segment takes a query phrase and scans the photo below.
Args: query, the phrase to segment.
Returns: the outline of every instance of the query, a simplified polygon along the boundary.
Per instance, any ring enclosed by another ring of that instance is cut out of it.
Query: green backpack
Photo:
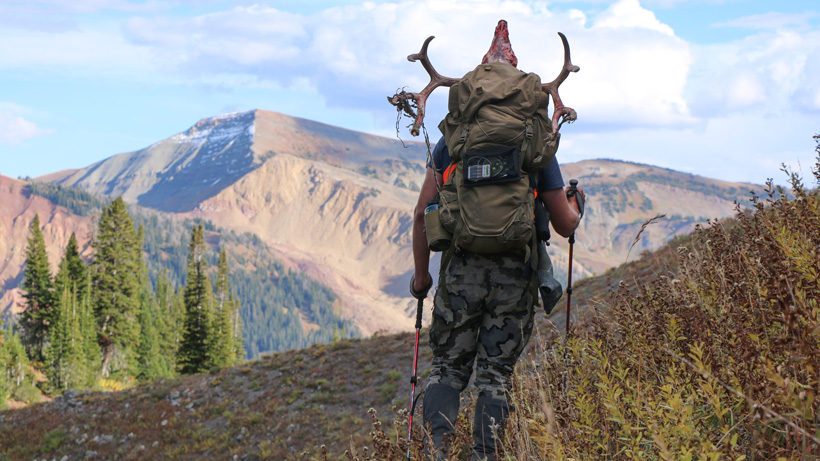
[[[491,254],[523,249],[527,261],[534,244],[534,191],[530,179],[553,160],[561,135],[553,134],[547,110],[548,94],[542,91],[540,77],[533,73],[524,73],[509,64],[497,62],[478,66],[450,88],[447,117],[439,124],[451,157],[451,165],[439,194],[439,218],[444,229],[453,234],[449,252],[459,248],[477,253]],[[445,254],[443,262],[449,262],[450,255]]]

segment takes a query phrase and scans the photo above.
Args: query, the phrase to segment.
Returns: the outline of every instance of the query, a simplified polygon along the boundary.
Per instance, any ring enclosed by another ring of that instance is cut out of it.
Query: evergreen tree
[[[55,324],[47,361],[49,365],[46,371],[51,387],[56,390],[78,387],[83,388],[93,385],[99,362],[99,348],[97,344],[97,328],[90,305],[90,281],[88,269],[80,256],[76,236],[72,233],[55,278],[55,291],[59,296],[55,305]]]
[[[19,395],[15,395],[24,389],[35,390],[34,383],[34,378],[29,371],[30,367],[25,348],[21,342],[20,336],[12,329],[9,331],[0,332],[0,384],[5,390],[0,389],[0,407],[2,407],[6,399],[25,396]]]
[[[237,297],[231,291],[231,302],[233,305],[233,331],[235,350],[237,361],[245,360],[244,359],[247,355],[244,344],[244,338],[242,334],[242,322],[240,312],[241,303],[239,298]]]
[[[39,216],[35,215],[31,228],[26,254],[24,277],[22,287],[25,292],[23,296],[26,300],[20,321],[24,334],[27,355],[33,360],[38,361],[44,361],[43,349],[48,338],[50,326],[53,321],[54,293],[43,234],[40,228],[40,221]]]
[[[54,391],[83,386],[87,383],[87,361],[83,349],[83,340],[80,328],[80,316],[77,298],[77,290],[65,286],[58,302],[48,345],[45,351],[47,365],[46,370],[50,386]]]
[[[87,365],[85,387],[92,387],[101,371],[102,352],[98,340],[99,335],[98,326],[94,312],[91,273],[86,270],[83,293],[80,299],[79,308],[79,316],[78,320],[81,334],[82,347],[83,355]]]
[[[10,380],[6,371],[6,367],[10,360],[10,354],[6,347],[6,332],[2,327],[4,323],[2,318],[0,318],[0,409],[4,409],[6,405],[6,402],[10,394],[11,386]]]
[[[157,299],[150,285],[147,265],[143,256],[142,247],[144,240],[144,227],[139,224],[137,240],[139,244],[136,254],[139,266],[140,292],[139,296],[140,310],[139,316],[140,334],[136,352],[138,364],[137,378],[146,381],[151,381],[161,376],[171,376],[166,367],[166,363],[161,357],[159,338],[157,330],[157,322],[160,314]]]
[[[55,293],[59,295],[69,282],[75,282],[77,291],[77,300],[83,299],[86,289],[86,278],[88,271],[87,267],[79,253],[79,246],[75,234],[72,232],[62,260],[59,266],[58,274],[55,278]]]
[[[157,308],[155,315],[155,325],[158,337],[159,356],[162,362],[163,376],[172,376],[176,369],[176,357],[181,337],[182,321],[184,309],[179,307],[185,304],[179,302],[180,298],[175,291],[168,276],[168,271],[164,267],[158,276],[155,292],[156,296]]]
[[[183,335],[178,354],[178,365],[182,373],[194,373],[205,370],[210,363],[211,353],[209,349],[212,344],[211,334],[212,326],[211,304],[212,292],[210,279],[206,273],[208,264],[205,255],[204,230],[201,223],[193,228],[188,257],[187,279],[184,293],[185,315]]]
[[[139,318],[140,328],[140,335],[139,342],[137,346],[138,368],[137,378],[146,381],[150,381],[167,374],[160,359],[160,353],[159,340],[150,304],[144,303],[141,307]]]
[[[136,355],[133,349],[139,338],[139,262],[137,256],[139,245],[134,227],[122,197],[118,197],[101,214],[96,240],[92,244],[96,251],[91,268],[92,272],[95,314],[99,325],[100,343],[102,350],[102,376],[119,375],[125,378],[136,376]]]
[[[235,326],[237,319],[237,304],[230,287],[229,274],[226,251],[223,247],[220,251],[217,274],[215,296],[214,326],[210,350],[212,355],[211,360],[211,365],[218,366],[227,366],[235,364],[239,359],[238,352],[242,342],[237,340],[237,330]]]

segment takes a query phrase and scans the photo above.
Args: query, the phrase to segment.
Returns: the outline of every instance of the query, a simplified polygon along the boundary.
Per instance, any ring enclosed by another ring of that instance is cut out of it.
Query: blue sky
[[[395,136],[396,113],[384,98],[401,86],[417,92],[428,82],[421,65],[405,61],[429,35],[435,35],[428,55],[443,75],[457,77],[474,68],[488,48],[496,21],[506,18],[520,67],[551,81],[560,69],[562,52],[557,30],[568,35],[574,63],[582,68],[560,87],[564,102],[578,111],[578,122],[564,127],[559,160],[569,162],[592,158],[612,158],[647,163],[716,178],[760,183],[770,176],[782,183],[781,162],[808,174],[815,161],[813,135],[820,133],[820,4],[816,1],[702,0],[532,1],[477,0],[473,1],[256,1],[0,0],[0,175],[33,177],[63,169],[83,167],[117,153],[137,150],[188,128],[202,118],[236,110],[267,109],[379,135]],[[440,88],[428,103],[427,127],[434,139],[446,105],[446,90]],[[399,135],[411,139],[405,128]]]

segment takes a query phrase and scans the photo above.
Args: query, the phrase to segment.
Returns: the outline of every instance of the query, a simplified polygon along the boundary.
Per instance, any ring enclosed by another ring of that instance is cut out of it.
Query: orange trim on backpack
[[[452,164],[446,168],[443,173],[443,181],[446,183],[450,175],[454,172],[457,165],[458,164]]]

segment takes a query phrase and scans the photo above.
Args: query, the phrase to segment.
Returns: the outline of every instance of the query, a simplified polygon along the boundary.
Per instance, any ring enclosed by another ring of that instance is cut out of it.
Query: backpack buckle
[[[532,118],[527,118],[525,128],[525,136],[523,141],[521,145],[521,151],[524,153],[528,152],[530,145],[531,140],[533,137],[533,123]]]

